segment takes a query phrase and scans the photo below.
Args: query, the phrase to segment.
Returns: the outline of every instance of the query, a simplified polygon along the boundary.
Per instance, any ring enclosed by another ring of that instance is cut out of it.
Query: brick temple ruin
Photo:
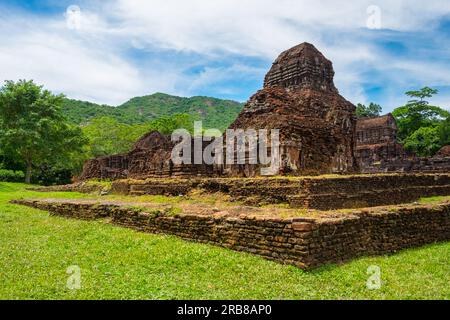
[[[391,161],[401,159],[406,159],[413,156],[405,151],[402,144],[398,143],[397,138],[397,127],[395,119],[391,113],[383,116],[370,118],[364,118],[357,121],[356,135],[357,139],[357,143],[355,155],[359,166],[363,170],[370,167],[375,163],[380,163],[383,161]]]
[[[230,128],[235,129],[280,129],[281,155],[282,160],[281,173],[285,175],[299,175],[355,172],[356,164],[354,157],[354,135],[356,127],[355,106],[342,97],[333,83],[334,73],[332,62],[327,59],[312,45],[308,43],[303,43],[284,52],[276,59],[268,73],[265,77],[264,88],[251,97],[241,113]]]
[[[354,155],[356,121],[355,106],[339,95],[333,81],[334,73],[332,63],[327,59],[311,44],[303,43],[284,52],[277,58],[265,78],[264,88],[252,96],[230,129],[280,130],[280,150],[281,162],[280,175],[301,175],[356,172],[357,167]],[[170,158],[174,144],[169,137],[153,131],[140,139],[129,154],[109,156],[91,160],[86,163],[80,179],[101,178],[115,179],[122,178],[136,178],[186,176],[231,176],[252,177],[258,175],[260,166],[252,164],[220,165],[203,165],[174,164]],[[205,142],[204,149],[209,144]]]
[[[450,145],[448,145],[443,147],[436,153],[435,158],[450,158]]]
[[[397,127],[395,119],[390,113],[384,116],[369,118],[364,118],[357,121],[356,131],[357,145],[355,151],[355,155],[359,166],[360,172],[365,173],[402,172],[408,173],[433,172],[450,172],[450,157],[449,146],[443,147],[435,156],[427,158],[422,157],[418,157],[414,154],[405,150],[402,144],[397,141]]]
[[[434,158],[420,158],[406,151],[397,140],[397,128],[394,117],[390,114],[379,117],[355,120],[355,106],[339,95],[334,83],[334,72],[332,62],[325,58],[312,44],[303,43],[280,54],[265,77],[263,88],[251,97],[235,121],[230,125],[229,129],[280,130],[280,175],[315,175],[337,173],[428,172],[450,172],[450,152],[444,147]],[[246,164],[174,164],[171,158],[171,152],[175,145],[170,136],[164,135],[157,132],[150,132],[139,140],[128,154],[107,156],[87,161],[79,180],[85,180],[93,178],[108,179],[122,179],[126,178],[141,179],[157,177],[254,177],[260,174],[261,165],[251,164],[249,153],[246,157]],[[203,149],[209,146],[212,142],[202,142]]]

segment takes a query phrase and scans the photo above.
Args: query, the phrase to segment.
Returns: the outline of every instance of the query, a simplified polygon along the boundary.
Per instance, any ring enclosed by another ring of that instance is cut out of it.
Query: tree
[[[189,131],[193,132],[193,120],[191,116],[186,114],[179,114],[173,116],[160,118],[145,124],[131,125],[122,123],[115,119],[110,117],[102,117],[91,120],[89,124],[83,127],[83,132],[89,141],[88,153],[90,157],[96,157],[124,153],[128,152],[139,138],[148,132],[153,131],[158,131],[164,134],[171,134],[175,129],[184,128]]]
[[[21,160],[26,166],[25,182],[30,184],[33,168],[45,165],[59,165],[70,162],[80,154],[85,141],[79,128],[70,125],[62,114],[61,107],[64,97],[63,95],[56,95],[31,81],[21,80],[17,82],[6,81],[0,91],[0,145],[4,154],[11,158]]]
[[[368,117],[371,118],[380,116],[382,111],[382,107],[379,105],[374,103],[370,103],[369,106],[364,105],[359,103],[356,108],[356,113],[358,118],[364,118]]]
[[[89,151],[90,157],[97,157],[128,152],[133,144],[141,135],[145,133],[145,129],[138,130],[140,126],[135,126],[124,124],[113,118],[107,117],[102,117],[91,120],[87,126],[83,127],[83,132],[89,141]]]
[[[429,102],[424,99],[429,98],[438,93],[437,90],[426,87],[418,91],[409,91],[405,94],[414,99],[408,101],[407,104],[394,110],[392,114],[396,118],[398,129],[398,136],[402,141],[413,134],[416,131],[423,127],[434,127],[438,125],[446,118],[450,116],[449,112],[439,107],[429,105]]]
[[[438,90],[437,89],[433,89],[428,87],[425,87],[417,91],[410,91],[406,92],[406,95],[413,98],[418,98],[421,100],[410,100],[409,103],[426,102],[424,103],[429,104],[425,101],[423,100],[426,98],[430,98],[434,95],[438,94]]]
[[[413,152],[417,154],[418,156],[427,157],[433,156],[441,147],[438,131],[438,127],[421,127],[412,134],[405,139],[404,144],[405,149]]]
[[[174,114],[176,115],[163,117],[150,122],[146,125],[147,131],[154,131],[152,130],[158,131],[164,134],[170,134],[174,131],[181,128],[185,129],[193,134],[194,126],[194,119],[192,115],[186,114]]]
[[[440,144],[442,146],[450,145],[450,117],[448,117],[443,121],[441,122],[438,128],[438,129]]]

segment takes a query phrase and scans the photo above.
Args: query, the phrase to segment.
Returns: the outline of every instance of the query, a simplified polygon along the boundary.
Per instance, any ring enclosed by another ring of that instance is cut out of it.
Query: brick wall
[[[177,196],[181,194],[185,195],[195,188],[201,189],[211,193],[219,191],[231,195],[234,199],[242,201],[250,205],[255,205],[271,203],[289,203],[292,208],[307,208],[323,210],[328,210],[344,208],[357,208],[406,203],[415,201],[422,197],[450,195],[450,174],[385,174],[383,175],[361,175],[337,177],[298,178],[234,179],[150,179],[143,181],[119,181],[113,182],[113,191],[134,195],[155,194]]]
[[[166,179],[124,180],[112,181],[111,192],[121,194],[137,196],[142,195],[164,195],[173,196],[186,195],[194,189],[201,189],[208,193],[220,192],[231,195],[233,199],[241,201],[248,205],[255,205],[279,203],[287,203],[294,208],[304,208],[326,210],[345,208],[358,208],[407,203],[413,202],[422,197],[450,195],[450,174],[386,174],[322,177],[306,178],[298,177],[282,178],[278,177],[261,179],[247,178],[232,179],[228,178]],[[90,193],[95,192],[106,192],[103,185],[99,184],[82,182],[73,185],[42,188],[36,189],[40,191],[74,191]]]
[[[311,218],[272,218],[253,216],[230,217],[223,214],[197,215],[174,214],[156,209],[145,212],[116,204],[107,203],[103,204],[62,200],[18,200],[13,203],[25,205],[48,211],[56,215],[74,218],[87,219],[111,218],[111,223],[145,232],[171,234],[193,241],[218,245],[235,250],[256,254],[268,259],[308,269],[331,263],[335,263],[366,255],[377,255],[395,252],[402,249],[450,239],[450,202],[437,205],[408,206],[395,208],[379,208],[359,210],[344,214],[330,213]]]

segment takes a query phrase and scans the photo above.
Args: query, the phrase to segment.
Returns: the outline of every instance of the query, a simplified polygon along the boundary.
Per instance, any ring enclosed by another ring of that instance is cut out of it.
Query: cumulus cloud
[[[450,14],[450,6],[443,1],[429,0],[425,7],[419,0],[360,0],[346,1],[324,0],[189,0],[185,1],[171,0],[115,0],[111,1],[82,1],[79,28],[69,29],[66,21],[67,13],[42,17],[32,13],[15,12],[11,14],[0,13],[0,61],[1,79],[33,78],[56,91],[63,92],[72,97],[104,103],[118,104],[131,97],[159,91],[183,95],[193,95],[210,90],[211,94],[236,97],[245,100],[253,91],[256,83],[260,84],[265,71],[280,52],[304,41],[314,43],[334,64],[336,71],[336,82],[342,94],[353,102],[369,102],[367,86],[385,85],[386,96],[379,102],[389,104],[387,110],[400,101],[403,88],[413,85],[448,86],[450,79],[443,66],[448,66],[445,61],[433,60],[423,56],[403,56],[385,52],[378,40],[385,39],[396,42],[411,41],[416,32],[433,32],[439,19]],[[379,30],[369,30],[366,23],[374,12],[367,8],[374,4],[379,7]],[[450,52],[448,41],[439,41],[440,55]],[[251,81],[247,91],[238,82],[246,85]],[[403,35],[408,35],[408,40],[403,40]]]
[[[0,60],[1,80],[33,79],[57,92],[61,92],[75,98],[88,99],[110,103],[125,99],[135,93],[142,84],[139,78],[139,71],[121,58],[100,46],[89,45],[66,28],[65,22],[62,18],[59,22],[41,20],[29,16],[25,17],[10,16],[2,18],[0,26],[2,33],[0,37]]]
[[[127,32],[137,34],[150,44],[156,44],[177,50],[187,50],[205,53],[224,51],[249,55],[263,55],[271,57],[282,50],[294,45],[301,41],[320,41],[324,30],[353,30],[359,28],[366,28],[370,14],[366,10],[373,4],[372,0],[337,1],[333,0],[222,0],[209,1],[197,0],[182,1],[172,0],[154,0],[145,2],[138,0],[118,0],[112,10],[117,18],[122,21],[122,26]],[[430,26],[430,22],[450,13],[450,6],[442,1],[428,1],[425,7],[420,0],[375,1],[380,9],[381,28],[406,31],[421,29]]]
[[[155,46],[173,50],[199,53],[221,59],[226,55],[242,55],[259,57],[268,61],[273,60],[279,52],[304,41],[312,42],[334,62],[336,73],[336,82],[344,95],[354,102],[369,102],[363,86],[368,70],[385,70],[388,65],[395,65],[400,73],[388,72],[394,76],[390,81],[392,86],[397,86],[417,75],[417,68],[423,68],[421,60],[413,58],[403,62],[404,57],[386,56],[373,41],[377,38],[385,36],[386,32],[367,29],[367,22],[373,12],[367,9],[375,3],[371,0],[366,1],[304,0],[222,0],[210,1],[194,0],[181,2],[174,0],[156,0],[145,2],[134,0],[119,0],[114,7],[115,16],[120,20],[122,30],[139,38],[142,45]],[[429,1],[425,7],[418,1],[387,1],[376,1],[375,5],[379,8],[380,28],[386,31],[408,33],[432,29],[440,18],[450,14],[450,6],[442,1]],[[428,71],[427,85],[439,85],[445,78],[442,67],[436,62]],[[448,50],[449,46],[443,42],[439,50]],[[432,71],[438,71],[436,79],[432,76]],[[382,102],[393,101],[387,99]]]

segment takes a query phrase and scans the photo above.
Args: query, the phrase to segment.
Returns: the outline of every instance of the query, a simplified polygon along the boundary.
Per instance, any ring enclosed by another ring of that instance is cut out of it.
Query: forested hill
[[[136,124],[145,123],[163,116],[170,116],[176,114],[190,114],[197,120],[203,120],[203,124],[205,128],[218,128],[222,130],[226,128],[237,116],[243,107],[243,104],[235,101],[218,99],[209,97],[197,97],[187,98],[168,95],[160,93],[134,98],[120,106],[116,107],[69,99],[66,99],[63,109],[69,120],[77,124],[87,123],[91,119],[106,116],[114,118],[121,122],[129,124]]]

